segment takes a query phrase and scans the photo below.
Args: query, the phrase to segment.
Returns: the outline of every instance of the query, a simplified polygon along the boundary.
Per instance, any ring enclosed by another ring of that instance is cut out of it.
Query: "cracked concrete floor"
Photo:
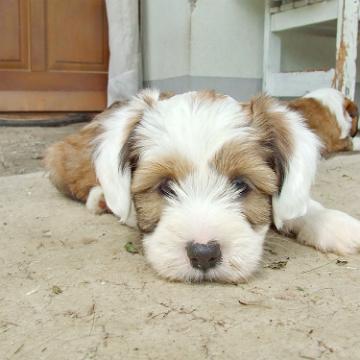
[[[341,257],[323,254],[273,233],[269,235],[265,249],[264,268],[247,284],[239,285],[170,283],[158,278],[147,264],[141,254],[130,254],[123,247],[130,240],[141,246],[137,232],[120,225],[112,215],[93,216],[80,204],[64,198],[50,184],[41,172],[22,175],[0,177],[0,359],[194,359],[360,359],[360,302],[360,255]],[[359,199],[360,155],[350,154],[337,156],[320,164],[320,172],[313,192],[324,204],[344,210],[360,218]],[[278,261],[284,261],[285,266],[276,269]]]

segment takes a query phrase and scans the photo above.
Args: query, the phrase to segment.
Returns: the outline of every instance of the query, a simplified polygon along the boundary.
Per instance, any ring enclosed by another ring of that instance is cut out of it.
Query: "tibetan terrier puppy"
[[[271,223],[280,231],[295,234],[298,241],[323,251],[343,254],[356,252],[360,247],[360,222],[342,212],[325,208],[310,198],[310,188],[315,174],[320,145],[319,138],[306,126],[301,114],[267,96],[258,96],[248,103],[240,103],[232,98],[209,91],[190,92],[179,95],[162,94],[155,90],[144,90],[127,103],[116,104],[101,114],[79,132],[48,148],[45,160],[51,181],[63,193],[82,202],[94,213],[110,211],[124,224],[138,228],[142,233],[146,258],[159,275],[172,280],[189,281],[208,280],[226,282],[240,282],[249,278],[256,270],[262,257],[264,239]]]

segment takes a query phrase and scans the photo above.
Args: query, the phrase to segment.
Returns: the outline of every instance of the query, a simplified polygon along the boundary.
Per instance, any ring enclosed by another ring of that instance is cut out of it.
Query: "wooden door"
[[[102,110],[106,105],[106,97],[108,54],[107,26],[105,0],[0,0],[0,111],[91,111]]]

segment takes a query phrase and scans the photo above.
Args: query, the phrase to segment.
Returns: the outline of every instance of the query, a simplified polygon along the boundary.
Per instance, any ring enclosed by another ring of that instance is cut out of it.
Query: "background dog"
[[[296,234],[299,241],[323,251],[337,252],[342,254],[356,252],[360,246],[360,222],[341,212],[324,208],[310,198],[310,188],[315,174],[320,144],[319,139],[306,125],[299,113],[267,96],[256,97],[250,103],[240,104],[230,97],[207,91],[162,96],[157,90],[145,90],[126,104],[113,107],[101,114],[78,133],[49,148],[45,159],[51,180],[58,189],[70,197],[85,202],[90,210],[98,213],[108,209],[120,218],[121,222],[130,226],[137,226],[142,233],[146,258],[160,275],[172,280],[191,281],[211,280],[229,282],[245,281],[255,272],[261,259],[265,236],[272,222],[280,230]]]
[[[303,97],[288,102],[288,107],[293,110],[299,112],[304,118],[308,125],[319,137],[323,145],[321,152],[324,157],[334,152],[341,151],[360,151],[360,142],[359,138],[354,138],[358,131],[358,119],[359,115],[357,106],[354,102],[347,98],[339,91],[331,88],[324,88],[309,93]]]

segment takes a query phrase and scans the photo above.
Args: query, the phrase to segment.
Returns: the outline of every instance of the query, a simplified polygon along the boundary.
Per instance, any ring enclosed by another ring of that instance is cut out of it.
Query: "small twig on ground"
[[[267,305],[261,303],[255,302],[249,302],[242,300],[238,299],[240,300],[238,300],[239,304],[246,306],[252,306],[266,308],[271,309],[271,307]]]
[[[95,318],[96,313],[95,308],[96,306],[94,302],[93,304],[89,311],[89,315],[93,315],[92,319],[92,323],[91,328],[89,334],[90,335],[91,335],[94,328]]]
[[[24,344],[20,345],[14,353],[13,355],[15,355],[19,353],[24,346],[26,344],[22,343]]]
[[[302,272],[302,274],[308,273],[322,268],[332,263],[333,263],[339,259],[335,259],[333,260],[332,260],[326,263],[314,268],[307,270]]]

